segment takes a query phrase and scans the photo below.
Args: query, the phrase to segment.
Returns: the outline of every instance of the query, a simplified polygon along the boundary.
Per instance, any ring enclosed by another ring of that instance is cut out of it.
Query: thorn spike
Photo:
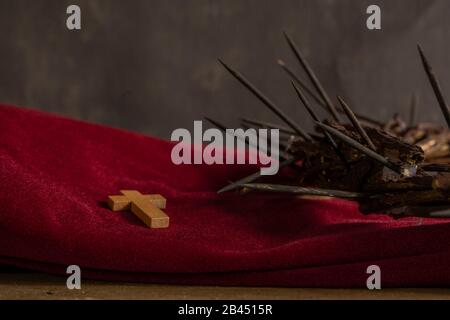
[[[376,151],[376,148],[374,144],[370,138],[353,112],[346,102],[339,96],[337,96],[338,99],[342,107],[352,124],[357,130],[361,136],[366,142],[369,147],[374,151]]]
[[[398,173],[401,173],[399,166],[388,159],[379,154],[364,146],[358,142],[335,129],[319,122],[316,122],[316,124],[335,136],[352,147],[360,151],[365,154],[369,157],[387,167]]]
[[[347,198],[360,198],[364,197],[364,194],[353,192],[346,191],[325,189],[317,188],[311,188],[294,186],[286,185],[268,184],[256,183],[246,183],[240,185],[250,189],[270,192],[287,193],[302,195],[309,195],[330,197]]]
[[[300,86],[302,87],[305,92],[309,94],[311,98],[313,98],[316,102],[317,103],[328,112],[330,111],[322,99],[316,95],[312,89],[302,80],[300,78],[297,74],[287,66],[283,60],[278,60],[278,63],[280,66],[291,78],[293,80]]]
[[[278,129],[281,131],[279,132],[284,132],[293,135],[297,134],[290,129],[286,127],[282,126],[278,124],[261,121],[253,120],[245,118],[241,118],[242,122],[247,124],[254,125],[261,127],[274,129]]]
[[[290,69],[283,60],[278,60],[278,63],[285,71],[291,78],[293,80],[307,93],[315,100],[317,104],[321,107],[329,114],[329,110],[327,106],[320,97],[318,97],[310,87],[305,84],[303,80],[299,79],[301,78],[295,74],[295,72]],[[363,115],[355,113],[356,116],[361,120],[369,124],[376,125],[374,126],[382,127],[383,123],[379,121],[375,120]],[[336,107],[338,113],[343,114],[344,111]]]
[[[205,116],[204,119],[211,123],[211,124],[215,126],[222,131],[226,132],[226,127],[222,124],[221,124],[218,122],[210,118]]]
[[[310,66],[294,42],[286,32],[283,33],[290,47],[294,54],[297,58],[307,74],[316,89],[319,93],[323,100],[326,104],[330,113],[335,121],[339,122],[339,118],[338,114],[334,105],[321,84]]]
[[[438,79],[434,73],[432,68],[424,54],[423,50],[419,44],[417,46],[422,63],[435,94],[442,112],[450,129],[450,113],[448,105],[443,95]]]
[[[264,150],[259,147],[258,143],[258,141],[256,145],[253,144],[248,140],[241,136],[235,134],[234,137],[242,141],[250,148],[254,149],[258,152],[263,152],[267,154],[268,154],[268,150]],[[210,118],[205,116],[204,118],[209,122],[225,133],[227,128],[223,125],[216,121]],[[288,159],[292,158],[292,155],[286,151],[280,150],[279,153],[279,157],[282,159]],[[252,129],[255,130],[257,129]]]
[[[308,102],[306,98],[300,89],[296,86],[294,82],[293,81],[291,82],[299,98],[306,109],[311,116],[314,121],[321,122],[320,120],[311,107],[310,107]],[[343,162],[348,166],[348,162],[344,155],[339,149],[338,145],[337,144],[333,138],[326,130],[322,129],[323,132],[325,136],[338,156],[341,160]]]
[[[312,141],[311,136],[303,130],[300,126],[289,119],[279,108],[260,91],[243,76],[243,75],[236,71],[219,59],[219,61],[230,73],[232,75],[242,84],[250,91],[273,112],[280,118],[288,124],[298,135],[302,136],[305,140]]]
[[[297,87],[293,81],[291,81],[291,83],[293,87],[296,92],[298,97],[314,121],[320,121],[318,117],[312,109],[309,104],[306,98],[300,89],[300,88]]]
[[[222,193],[236,189],[240,187],[244,184],[250,183],[254,181],[260,177],[261,176],[261,172],[260,170],[250,175],[232,183],[224,187],[217,192],[218,193]],[[295,158],[291,158],[283,161],[279,164],[279,168],[282,168],[292,164],[295,163],[296,159]]]

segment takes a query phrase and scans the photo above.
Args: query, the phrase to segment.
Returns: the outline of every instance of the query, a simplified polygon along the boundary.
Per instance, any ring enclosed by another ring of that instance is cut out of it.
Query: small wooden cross
[[[167,228],[169,225],[169,218],[161,209],[165,209],[166,205],[166,199],[160,195],[144,195],[137,191],[133,190],[121,190],[122,195],[108,196],[108,205],[112,211],[123,211],[130,210],[142,221],[150,228]]]

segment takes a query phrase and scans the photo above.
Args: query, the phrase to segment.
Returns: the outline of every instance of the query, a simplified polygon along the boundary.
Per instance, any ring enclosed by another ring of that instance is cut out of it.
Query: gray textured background
[[[271,119],[271,114],[220,67],[216,59],[220,57],[243,72],[285,110],[299,121],[309,125],[309,119],[299,105],[286,76],[274,62],[280,57],[299,69],[282,36],[282,30],[288,31],[301,47],[331,96],[342,93],[357,111],[385,119],[396,110],[406,115],[413,91],[420,95],[420,120],[443,120],[419,61],[415,46],[418,41],[422,44],[440,79],[445,93],[450,92],[450,18],[450,0],[370,0],[247,0],[133,0],[82,0],[72,1],[50,0],[0,0],[0,29],[1,39],[0,62],[0,101],[54,112],[73,117],[169,138],[172,130],[179,127],[192,127],[192,121],[208,115],[234,126],[240,116]],[[65,29],[66,9],[69,4],[79,4],[82,10],[82,31],[73,32]],[[382,9],[382,31],[370,31],[365,28],[366,9],[369,4],[379,4]]]

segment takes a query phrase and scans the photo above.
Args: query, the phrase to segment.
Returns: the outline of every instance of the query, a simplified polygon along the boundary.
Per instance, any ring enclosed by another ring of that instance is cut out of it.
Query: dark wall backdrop
[[[0,0],[0,101],[49,111],[76,118],[134,130],[167,138],[175,127],[192,127],[192,121],[208,114],[229,125],[236,125],[240,116],[273,120],[272,115],[219,66],[216,59],[220,57],[243,72],[282,108],[305,125],[309,125],[309,119],[299,105],[286,76],[275,63],[278,58],[283,58],[301,73],[282,36],[282,30],[288,31],[301,47],[331,96],[342,94],[356,110],[384,120],[397,110],[406,117],[412,93],[417,92],[420,97],[420,120],[442,121],[439,109],[421,66],[415,46],[418,41],[422,44],[440,79],[445,92],[450,98],[450,0],[360,0],[136,0],[132,1],[114,0]],[[82,10],[82,30],[74,32],[66,29],[66,9],[69,4],[78,4]],[[376,3],[382,8],[382,31],[366,30],[366,7]]]

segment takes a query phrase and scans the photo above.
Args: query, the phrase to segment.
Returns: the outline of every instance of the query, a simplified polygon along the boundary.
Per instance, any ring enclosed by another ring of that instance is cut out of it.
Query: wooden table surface
[[[191,286],[158,285],[131,283],[125,283],[93,281],[83,281],[81,290],[67,290],[66,285],[66,278],[51,276],[44,274],[24,272],[1,272],[0,277],[0,300],[23,299],[43,299],[47,300],[60,299],[159,299],[167,300],[174,299],[221,299],[225,300],[232,299],[240,300],[259,299],[285,299],[289,300],[296,299],[450,299],[450,289],[440,289],[436,288],[422,289],[409,288],[405,289],[384,289],[376,291],[370,291],[366,289],[329,289],[295,288],[272,288],[238,287]]]

